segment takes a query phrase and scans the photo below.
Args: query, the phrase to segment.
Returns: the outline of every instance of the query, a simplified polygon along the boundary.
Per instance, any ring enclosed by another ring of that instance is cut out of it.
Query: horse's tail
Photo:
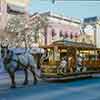
[[[35,73],[36,77],[41,80],[46,81],[47,81],[45,76],[43,74],[40,69],[38,71],[36,68]]]

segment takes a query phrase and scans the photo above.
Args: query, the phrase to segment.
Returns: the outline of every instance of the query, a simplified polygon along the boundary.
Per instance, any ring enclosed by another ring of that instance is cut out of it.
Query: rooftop
[[[77,18],[66,16],[68,17],[65,17],[61,15],[55,14],[51,12],[46,12],[42,13],[38,13],[43,16],[48,16],[62,20],[72,22],[79,24],[81,23],[81,20]],[[31,16],[31,17],[35,15],[34,14],[32,15]]]
[[[96,49],[96,46],[92,44],[90,44],[79,42],[67,41],[69,40],[63,39],[65,40],[56,41],[52,44],[55,45],[62,46],[60,45],[64,46],[69,47],[74,47],[78,49]]]

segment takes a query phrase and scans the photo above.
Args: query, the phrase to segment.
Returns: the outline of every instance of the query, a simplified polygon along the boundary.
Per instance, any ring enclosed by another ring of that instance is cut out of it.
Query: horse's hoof
[[[11,88],[16,88],[16,86],[14,85],[12,85]]]
[[[36,85],[37,83],[37,81],[33,81],[35,82],[32,84]]]
[[[24,82],[23,85],[27,85],[28,83],[29,82]]]

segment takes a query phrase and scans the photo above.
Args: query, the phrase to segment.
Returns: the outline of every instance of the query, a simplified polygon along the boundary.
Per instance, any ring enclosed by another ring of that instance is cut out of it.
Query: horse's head
[[[1,45],[1,57],[4,58],[7,56],[8,48],[8,46]]]
[[[8,46],[5,46],[1,45],[1,57],[3,58],[4,62],[7,62],[11,60],[13,53],[12,51],[8,49]]]

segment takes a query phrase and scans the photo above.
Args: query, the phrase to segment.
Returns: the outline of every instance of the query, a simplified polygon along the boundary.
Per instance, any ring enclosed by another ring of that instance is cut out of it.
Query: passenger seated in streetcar
[[[62,58],[59,66],[58,65],[57,73],[66,73],[67,62],[65,58]]]
[[[78,55],[77,60],[77,66],[76,70],[79,72],[81,71],[82,67],[82,57]]]

